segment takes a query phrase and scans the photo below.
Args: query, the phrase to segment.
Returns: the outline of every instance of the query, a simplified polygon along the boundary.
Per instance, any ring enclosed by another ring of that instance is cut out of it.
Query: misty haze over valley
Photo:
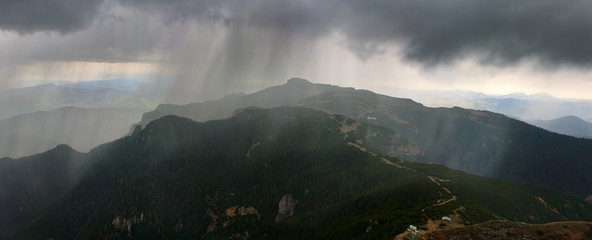
[[[588,91],[592,88],[592,3],[581,1],[498,1],[450,0],[393,1],[185,0],[169,1],[81,0],[0,2],[0,218],[0,239],[517,239],[592,239],[592,98]]]

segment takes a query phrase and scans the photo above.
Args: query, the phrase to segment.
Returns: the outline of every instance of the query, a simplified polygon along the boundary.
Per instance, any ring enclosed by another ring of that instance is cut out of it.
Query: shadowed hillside
[[[407,162],[396,158],[385,158],[376,153],[387,138],[395,145],[408,143],[399,140],[396,133],[381,127],[361,123],[338,115],[300,108],[277,108],[272,110],[258,109],[241,110],[230,119],[200,123],[181,117],[169,116],[156,120],[135,134],[101,146],[89,153],[93,165],[78,184],[61,200],[26,224],[15,234],[13,238],[51,238],[64,239],[78,238],[135,239],[196,238],[215,239],[245,237],[266,239],[293,238],[312,238],[335,239],[352,238],[391,239],[411,224],[419,225],[445,214],[456,214],[467,224],[502,218],[531,222],[542,222],[562,220],[586,220],[592,217],[592,206],[582,200],[527,185],[473,176],[437,165]],[[490,201],[481,201],[486,196],[495,197]]]
[[[75,151],[67,145],[60,145],[44,153],[17,159],[4,158],[0,159],[0,213],[0,236],[4,236],[24,221],[40,211],[46,208],[53,202],[64,196],[67,192],[78,180],[88,166],[88,162],[85,155]]]
[[[425,155],[427,160],[479,175],[518,181],[552,189],[584,198],[592,193],[592,176],[586,170],[592,168],[592,140],[582,139],[553,133],[500,114],[459,108],[428,108],[407,99],[399,99],[377,94],[367,91],[354,91],[356,92],[329,93],[309,98],[293,105],[339,113],[354,119],[380,125],[396,131],[404,138],[417,145]],[[372,116],[376,120],[368,120],[368,116]]]

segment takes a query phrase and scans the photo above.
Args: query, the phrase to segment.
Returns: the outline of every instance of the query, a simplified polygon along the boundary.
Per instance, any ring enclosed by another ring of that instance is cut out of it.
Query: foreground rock
[[[279,203],[278,212],[275,219],[276,222],[279,222],[288,217],[293,215],[294,213],[294,209],[298,201],[293,199],[291,195],[289,194],[284,194]]]

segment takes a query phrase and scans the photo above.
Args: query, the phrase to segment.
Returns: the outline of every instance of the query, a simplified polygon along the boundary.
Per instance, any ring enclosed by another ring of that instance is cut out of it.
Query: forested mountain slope
[[[438,163],[474,174],[522,182],[539,186],[574,195],[584,198],[592,193],[592,176],[588,171],[592,166],[592,140],[572,137],[550,132],[503,115],[490,112],[458,108],[428,108],[407,99],[399,99],[377,94],[367,91],[353,91],[355,92],[328,93],[303,100],[293,105],[338,113],[354,119],[383,126],[398,132],[402,138],[407,139],[420,148],[426,160]]]
[[[361,123],[341,116],[308,109],[286,107],[273,109],[248,109],[238,112],[230,119],[200,123],[184,118],[169,116],[156,120],[135,134],[101,146],[90,153],[91,168],[77,185],[60,201],[28,222],[12,235],[16,239],[27,238],[85,239],[89,238],[122,239],[204,238],[209,239],[233,238],[292,239],[314,238],[335,239],[352,238],[391,239],[411,224],[420,225],[446,214],[457,214],[465,224],[501,218],[530,222],[542,222],[564,220],[586,220],[592,218],[592,206],[582,200],[532,186],[474,176],[433,164],[415,163],[380,156],[381,143],[388,142],[392,145],[408,144],[394,132],[378,126]]]

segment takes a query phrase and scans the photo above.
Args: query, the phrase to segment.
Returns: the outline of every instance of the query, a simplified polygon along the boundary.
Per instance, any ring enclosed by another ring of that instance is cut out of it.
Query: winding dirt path
[[[381,161],[385,164],[395,166],[395,167],[423,174],[449,195],[452,197],[448,199],[440,199],[434,204],[429,207],[440,206],[457,200],[457,196],[453,194],[451,190],[443,186],[440,182],[446,182],[451,180],[442,179],[432,176],[426,174],[414,169],[393,162],[384,157],[380,157]],[[459,227],[464,226],[461,222],[460,215],[459,211],[464,211],[465,209],[462,205],[457,209],[453,210],[452,214],[450,216],[453,221],[446,221],[446,226],[443,228],[439,225],[445,221],[440,219],[432,220],[425,213],[424,215],[427,219],[428,223],[422,227],[429,229],[423,233],[426,233],[439,230]],[[361,143],[357,144],[352,142],[347,142],[347,145],[355,147],[364,152],[367,152],[374,156],[378,156],[377,154],[368,151],[365,147],[361,146]],[[403,236],[408,232],[403,232],[395,237],[394,239],[397,240],[403,239]],[[424,213],[427,208],[421,209]],[[440,192],[441,196],[445,194]]]

